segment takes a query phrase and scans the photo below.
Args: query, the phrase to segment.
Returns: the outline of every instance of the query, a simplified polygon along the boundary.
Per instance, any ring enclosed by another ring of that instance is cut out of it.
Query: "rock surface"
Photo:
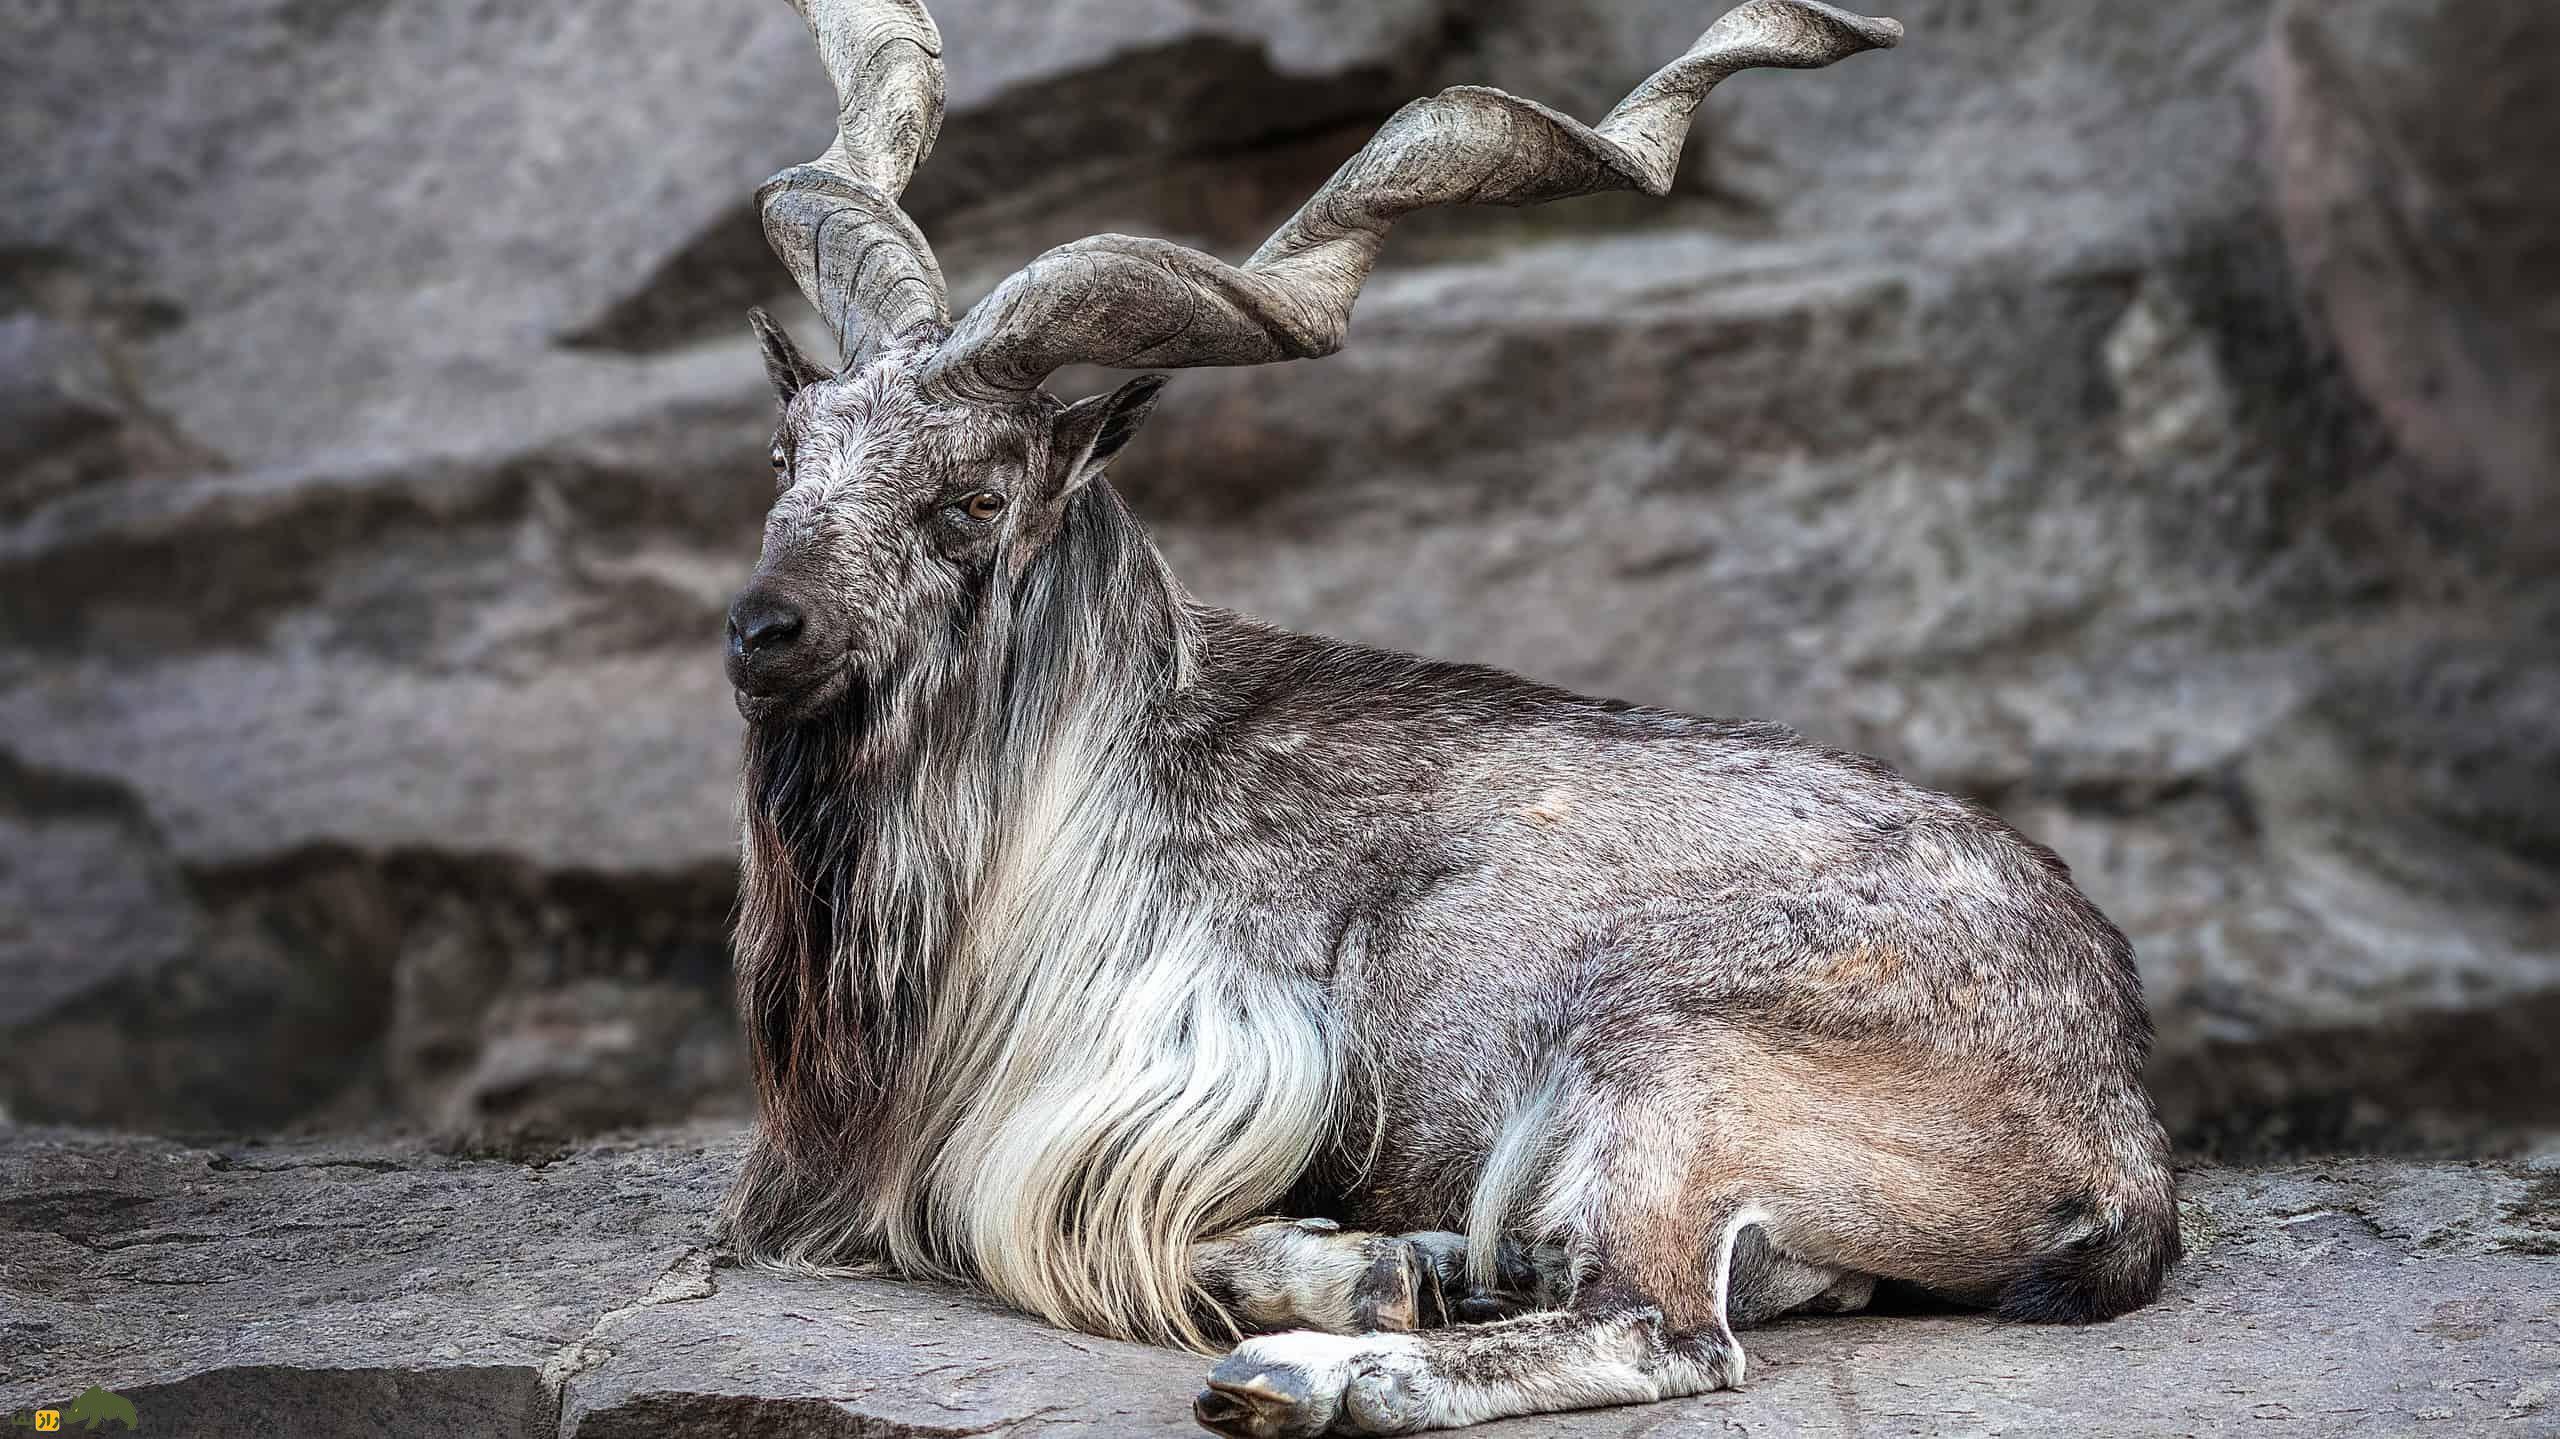
[[[446,1158],[405,1142],[355,1139],[204,1147],[52,1130],[0,1131],[0,1408],[19,1413],[101,1385],[133,1399],[148,1435],[430,1436],[837,1435],[882,1439],[984,1433],[1185,1434],[1202,1359],[1056,1331],[956,1292],[880,1280],[796,1280],[715,1267],[707,1225],[738,1146],[712,1130],[649,1136],[525,1160]],[[2340,1161],[2252,1170],[2197,1168],[2183,1178],[2189,1258],[2158,1305],[2102,1328],[2039,1329],[1944,1313],[1790,1321],[1750,1334],[1750,1387],[1655,1407],[1523,1420],[1482,1431],[1491,1439],[1512,1435],[2073,1433],[2103,1435],[2221,1432],[2253,1423],[2290,1434],[2398,1433],[2441,1420],[2447,1433],[2560,1433],[2560,1166],[2548,1158],[2501,1166]]]
[[[1911,1],[1905,47],[1815,74],[1744,76],[1708,104],[1679,196],[1420,218],[1399,236],[1339,358],[1276,370],[1184,375],[1119,475],[1198,594],[1290,624],[1510,667],[1627,699],[1780,719],[1990,802],[2059,850],[2140,948],[2163,1036],[2155,1080],[2181,1139],[2241,1151],[2323,1144],[2503,1145],[2559,1130],[2560,756],[2560,569],[2545,561],[2560,268],[2549,264],[2548,17],[2526,0],[2394,0],[2387,5]],[[784,288],[746,204],[759,178],[820,148],[826,89],[785,4],[222,1],[177,9],[18,5],[0,16],[0,103],[15,137],[0,227],[0,995],[0,1106],[22,1119],[191,1129],[398,1116],[452,1133],[584,1132],[742,1103],[724,980],[737,726],[713,653],[721,610],[756,546],[769,403],[737,311]],[[1593,115],[1693,35],[1714,3],[943,0],[953,115],[911,198],[964,299],[1046,245],[1105,228],[1247,250],[1402,97],[1484,79]]]
[[[2271,41],[2270,112],[2280,213],[2301,274],[2362,387],[2412,456],[2449,481],[2455,507],[2506,525],[2512,545],[2546,561],[2560,545],[2560,307],[2515,301],[2560,290],[2560,190],[2527,181],[2505,158],[2519,147],[2546,152],[2560,141],[2560,96],[2497,57],[2560,55],[2560,10],[2529,0],[2375,0],[2349,7],[2288,0]]]

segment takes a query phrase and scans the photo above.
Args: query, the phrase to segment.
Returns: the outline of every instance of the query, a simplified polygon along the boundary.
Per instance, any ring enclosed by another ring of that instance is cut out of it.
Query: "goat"
[[[839,135],[823,158],[770,179],[758,195],[767,235],[847,359],[825,370],[759,311],[752,318],[782,407],[761,560],[729,614],[726,667],[745,720],[737,987],[761,1112],[723,1227],[745,1261],[806,1272],[888,1272],[970,1284],[1063,1327],[1228,1353],[1194,1404],[1202,1425],[1231,1436],[1388,1433],[1709,1391],[1744,1378],[1735,1328],[1797,1309],[1857,1309],[1884,1278],[2029,1321],[2098,1321],[2152,1300],[2180,1249],[2168,1147],[2141,1077],[2151,1033],[2130,948],[2050,853],[1984,810],[1771,724],[1702,719],[1566,693],[1504,673],[1284,632],[1190,597],[1105,478],[1157,399],[1161,374],[1067,405],[1042,388],[1061,366],[1243,366],[1332,353],[1391,224],[1429,205],[1531,203],[1615,188],[1667,193],[1692,114],[1710,87],[1748,66],[1812,68],[1897,41],[1900,26],[1805,0],[1748,0],[1593,128],[1497,90],[1461,87],[1404,108],[1242,267],[1164,241],[1103,234],[1050,250],[954,322],[930,247],[897,201],[941,123],[941,38],[918,0],[797,0],[838,93]]]

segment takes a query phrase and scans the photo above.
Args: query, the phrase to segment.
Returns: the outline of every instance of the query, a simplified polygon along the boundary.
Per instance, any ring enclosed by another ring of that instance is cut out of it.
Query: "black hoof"
[[[1200,1392],[1195,1398],[1192,1408],[1194,1420],[1211,1432],[1228,1435],[1247,1436],[1255,1432],[1252,1426],[1253,1408],[1250,1402],[1242,1396],[1213,1386]]]
[[[1237,1439],[1284,1439],[1315,1432],[1315,1427],[1304,1423],[1309,1386],[1304,1372],[1285,1366],[1255,1368],[1230,1359],[1220,1365],[1193,1403],[1194,1420],[1210,1431]]]

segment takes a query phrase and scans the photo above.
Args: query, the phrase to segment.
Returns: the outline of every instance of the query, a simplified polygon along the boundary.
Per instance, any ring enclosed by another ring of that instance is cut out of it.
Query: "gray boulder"
[[[2055,846],[2139,946],[2162,1032],[2155,1081],[2182,1141],[2228,1148],[2507,1146],[2559,1128],[2560,744],[2560,581],[2533,549],[2547,486],[2554,275],[2543,255],[2539,19],[2513,5],[2040,4],[1911,6],[1905,48],[1816,74],[1744,76],[1708,104],[1679,195],[1421,217],[1400,234],[1339,358],[1270,370],[1184,374],[1118,477],[1197,593],[1274,619],[1696,711],[1773,717],[1985,800]],[[743,1104],[724,991],[737,730],[714,653],[722,606],[755,550],[770,406],[736,312],[785,288],[746,207],[758,178],[819,148],[826,92],[787,6],[315,7],[226,0],[219,13],[0,19],[0,94],[28,123],[0,233],[0,932],[0,1104],[24,1119],[215,1128],[399,1116],[455,1135],[567,1134]],[[965,300],[1047,244],[1113,227],[1246,251],[1403,96],[1483,79],[1595,114],[1706,18],[1694,5],[952,4],[953,117],[912,198]]]
[[[2534,166],[2560,142],[2560,97],[2542,77],[2560,49],[2560,12],[2531,0],[2390,0],[2344,7],[2291,0],[2279,13],[2271,42],[2269,107],[2279,211],[2300,275],[2364,393],[2409,455],[2439,480],[2444,506],[2471,523],[2499,524],[2519,555],[2547,563],[2560,543],[2560,312],[2548,300],[2560,287],[2560,194]]]

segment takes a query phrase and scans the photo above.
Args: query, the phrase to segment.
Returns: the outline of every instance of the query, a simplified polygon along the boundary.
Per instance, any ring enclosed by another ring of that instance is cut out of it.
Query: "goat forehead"
[[[825,515],[849,514],[869,506],[895,503],[934,483],[917,463],[922,415],[876,385],[859,379],[826,381],[810,387],[790,403],[779,440],[791,457],[791,486],[777,498],[772,517],[779,522],[808,522]]]
[[[811,386],[792,401],[783,425],[795,463],[795,492],[806,490],[802,505],[860,504],[872,498],[908,498],[980,477],[998,478],[1023,469],[1039,432],[1037,416],[1011,406],[938,406],[926,401],[902,369],[886,362],[860,374]]]

